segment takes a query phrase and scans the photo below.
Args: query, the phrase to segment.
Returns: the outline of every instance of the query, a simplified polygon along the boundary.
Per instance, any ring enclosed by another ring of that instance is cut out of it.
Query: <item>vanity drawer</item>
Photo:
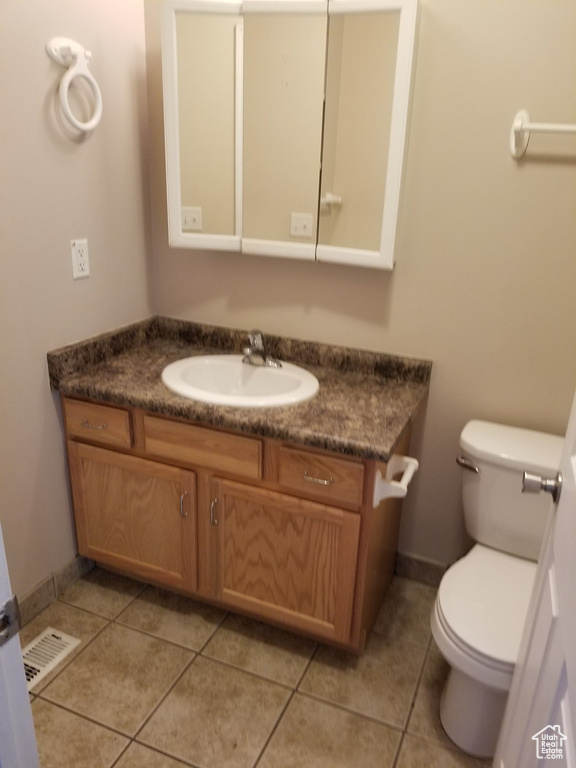
[[[297,492],[301,492],[324,502],[355,509],[361,508],[363,493],[364,465],[360,463],[308,451],[282,446],[279,452],[279,469],[278,482],[281,487]]]
[[[118,408],[64,398],[63,403],[67,432],[69,437],[124,448],[132,448],[132,436],[130,415],[128,411]]]
[[[177,422],[162,418],[146,415],[144,419],[144,432],[145,450],[157,457],[168,459],[175,462],[193,465],[252,479],[260,479],[262,474],[262,444],[260,440],[221,432],[194,425]]]

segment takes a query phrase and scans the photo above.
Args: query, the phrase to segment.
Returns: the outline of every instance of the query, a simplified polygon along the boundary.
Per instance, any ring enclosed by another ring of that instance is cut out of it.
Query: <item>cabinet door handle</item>
[[[94,425],[90,423],[87,419],[85,419],[81,422],[81,426],[85,428],[92,429],[100,430],[104,430],[108,428],[108,425],[105,423],[101,425]]]
[[[188,491],[184,491],[181,495],[180,500],[180,516],[185,519],[188,515],[188,513],[184,508],[185,499],[188,495]]]
[[[326,486],[330,485],[334,483],[334,477],[329,477],[328,479],[324,479],[316,477],[310,476],[306,470],[303,472],[303,477],[306,481],[321,485]]]
[[[215,507],[217,503],[218,499],[214,498],[211,503],[210,506],[210,521],[211,525],[215,526],[218,525],[218,521],[215,515]]]

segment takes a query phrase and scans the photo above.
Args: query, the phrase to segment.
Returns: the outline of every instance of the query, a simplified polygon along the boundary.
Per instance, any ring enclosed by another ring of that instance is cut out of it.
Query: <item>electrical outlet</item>
[[[313,219],[313,215],[306,213],[295,213],[291,213],[290,230],[290,236],[309,239],[312,237]]]
[[[88,243],[86,239],[76,239],[71,241],[71,248],[73,271],[73,279],[85,278],[89,277],[89,264]]]
[[[202,207],[182,207],[181,211],[182,231],[202,231]]]

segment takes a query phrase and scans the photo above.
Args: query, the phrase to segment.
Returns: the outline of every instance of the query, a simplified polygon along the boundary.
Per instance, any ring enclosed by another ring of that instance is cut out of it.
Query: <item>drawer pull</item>
[[[185,499],[188,495],[188,491],[184,491],[181,495],[180,500],[180,515],[183,519],[184,518],[188,517],[188,512],[184,510],[184,505]]]
[[[334,483],[334,478],[329,476],[329,479],[325,479],[314,477],[309,475],[306,469],[303,474],[303,477],[306,481],[325,486],[328,486]]]
[[[99,430],[106,430],[109,426],[105,423],[101,425],[95,425],[91,424],[88,420],[84,419],[81,423],[81,426],[85,428]]]
[[[215,507],[217,503],[218,499],[214,498],[211,503],[210,506],[210,524],[214,526],[218,525],[218,521],[215,515]]]

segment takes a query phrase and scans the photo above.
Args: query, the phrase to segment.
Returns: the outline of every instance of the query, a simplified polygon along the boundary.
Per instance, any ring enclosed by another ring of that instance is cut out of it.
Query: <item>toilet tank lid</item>
[[[558,472],[563,444],[563,438],[555,435],[473,419],[465,425],[460,438],[460,447],[474,458],[502,466],[516,468],[520,471],[526,470],[531,471],[547,470],[551,472]]]

